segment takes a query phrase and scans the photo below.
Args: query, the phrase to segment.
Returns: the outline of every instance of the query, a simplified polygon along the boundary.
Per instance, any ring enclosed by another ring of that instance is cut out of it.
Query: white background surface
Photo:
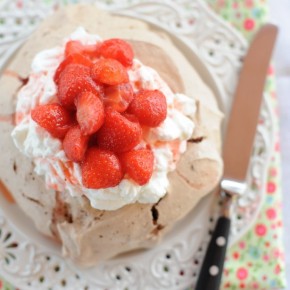
[[[286,250],[286,258],[288,289],[290,289],[290,0],[269,0],[270,6],[271,21],[279,26],[280,30],[279,37],[274,57],[277,79],[277,90],[279,102],[280,115],[281,137],[282,165],[282,175],[283,197],[283,209],[285,232],[284,238]]]

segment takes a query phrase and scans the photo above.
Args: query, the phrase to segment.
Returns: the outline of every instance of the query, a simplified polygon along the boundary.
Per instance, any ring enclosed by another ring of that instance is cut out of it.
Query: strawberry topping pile
[[[110,39],[94,45],[84,45],[78,41],[70,41],[66,43],[64,58],[55,72],[54,81],[57,87],[57,102],[36,106],[31,113],[32,119],[40,126],[49,132],[52,136],[61,139],[64,151],[69,160],[80,164],[83,184],[86,188],[99,189],[117,186],[123,178],[130,178],[140,185],[145,185],[151,178],[154,166],[154,156],[150,146],[146,146],[142,140],[143,133],[148,132],[148,128],[158,127],[167,117],[167,107],[166,98],[160,90],[134,90],[130,82],[128,72],[133,63],[134,53],[130,44],[120,39]],[[142,141],[144,145],[136,147]]]

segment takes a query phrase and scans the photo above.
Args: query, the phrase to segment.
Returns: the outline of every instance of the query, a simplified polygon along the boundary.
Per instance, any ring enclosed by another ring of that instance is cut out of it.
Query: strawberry
[[[95,147],[90,147],[87,151],[85,158],[81,165],[82,175],[82,181],[84,186],[88,188],[96,189],[112,187],[117,186],[123,178],[123,174],[120,162],[116,155],[109,151],[105,150],[101,150]]]
[[[118,85],[124,83],[128,83],[129,79],[127,72],[125,68],[121,63],[116,60],[112,59],[98,59],[94,64],[92,68],[91,74],[94,81],[109,85]]]
[[[31,112],[31,116],[33,120],[50,133],[57,138],[63,138],[67,132],[73,124],[72,118],[69,112],[59,104],[55,103],[51,103],[53,104],[40,105],[35,108]]]
[[[63,141],[63,148],[66,154],[66,155],[71,161],[78,162],[82,161],[84,157],[87,148],[89,137],[83,135],[79,126],[78,125],[69,129]]]
[[[89,141],[89,145],[87,146],[92,147],[98,146],[97,145],[97,135],[96,134],[92,134],[90,137]]]
[[[128,107],[130,103],[133,99],[133,89],[130,83],[124,83],[126,84],[122,84],[113,86],[109,86],[105,87],[104,95],[104,105],[110,107],[119,112],[124,112]]]
[[[67,66],[67,65],[72,64],[78,64],[90,67],[92,66],[92,62],[87,58],[83,56],[80,54],[72,54],[63,60],[58,67],[55,73],[54,78],[55,83],[58,84],[61,74]]]
[[[123,152],[128,151],[132,149],[139,143],[141,139],[142,129],[137,119],[132,115],[122,115],[116,111],[110,108],[107,108],[106,111],[105,121],[102,127],[97,133],[97,142],[100,148],[106,149],[115,152]]]
[[[94,82],[90,76],[90,69],[85,66],[77,64],[69,64],[62,73],[59,81],[58,88],[58,92],[57,96],[62,105],[69,109],[74,109],[75,105],[75,99],[80,93],[85,91],[92,92],[97,95],[101,97],[103,96],[103,86]]]
[[[128,111],[136,116],[141,124],[151,127],[157,127],[160,123],[164,121],[167,115],[167,105],[166,98],[163,93],[158,90],[140,90],[135,96],[129,107]]]
[[[103,103],[98,96],[91,92],[83,92],[78,96],[76,100],[77,114],[76,113],[78,123],[79,123],[81,130],[84,135],[90,135],[94,133],[99,130],[103,123],[105,118],[104,109]]]
[[[154,162],[154,156],[152,151],[148,149],[141,149],[139,150],[134,150],[120,154],[119,158],[121,162],[123,170],[137,183],[141,185],[147,184],[151,177],[153,172]]]
[[[108,39],[110,40],[106,40],[100,45],[99,49],[100,55],[101,55],[106,58],[110,58],[118,60],[121,63],[125,66],[131,66],[133,62],[134,54],[133,50],[130,44],[123,40],[119,39]]]
[[[72,40],[70,41],[68,41],[65,48],[65,57],[67,57],[75,53],[84,55],[88,57],[97,57],[98,55],[98,49],[97,45],[83,45],[80,41]]]

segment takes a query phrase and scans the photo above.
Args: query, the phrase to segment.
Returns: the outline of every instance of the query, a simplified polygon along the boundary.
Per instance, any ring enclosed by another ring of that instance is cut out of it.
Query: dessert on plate
[[[0,177],[10,191],[19,206],[34,222],[38,230],[61,243],[63,255],[83,266],[90,266],[124,252],[156,245],[162,236],[179,220],[195,207],[200,199],[213,190],[217,184],[222,172],[220,127],[222,118],[214,95],[204,83],[188,60],[176,47],[168,35],[151,27],[144,22],[126,17],[113,16],[87,5],[74,5],[58,12],[46,20],[17,53],[0,80],[0,104],[1,114],[15,114],[14,122],[0,121],[1,151],[8,153],[1,155]]]

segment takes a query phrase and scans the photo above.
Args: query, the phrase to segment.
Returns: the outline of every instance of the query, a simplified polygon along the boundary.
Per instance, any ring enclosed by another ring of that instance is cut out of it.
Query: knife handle
[[[195,290],[219,290],[223,271],[224,263],[227,247],[229,235],[230,226],[231,222],[229,218],[221,216],[218,220],[206,253],[199,276]]]

